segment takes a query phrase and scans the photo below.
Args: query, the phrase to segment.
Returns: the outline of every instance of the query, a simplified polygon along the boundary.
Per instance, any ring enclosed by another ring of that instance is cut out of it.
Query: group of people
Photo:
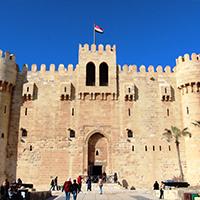
[[[56,190],[54,189],[59,190],[58,183],[58,177],[56,176],[53,180],[52,178],[50,185],[51,185],[50,190],[54,190],[52,191]]]
[[[160,190],[160,199],[163,199],[164,197],[164,190],[165,186],[163,182],[162,181],[160,187],[159,184],[156,180],[153,186],[153,189],[156,190]]]
[[[73,197],[73,200],[76,200],[77,198],[78,193],[81,192],[82,184],[82,179],[84,179],[80,176],[78,176],[77,180],[75,179],[73,180],[73,184],[71,178],[67,178],[69,179],[64,183],[62,191],[64,191],[66,195],[66,200],[70,200],[70,196],[72,193]],[[99,189],[99,193],[102,194],[103,194],[103,183],[105,182],[104,178],[106,177],[102,175],[103,176],[99,176],[98,183]],[[92,189],[92,180],[90,176],[88,176],[86,180],[87,190],[87,191],[91,191]]]
[[[11,185],[7,179],[5,179],[5,181],[1,184],[0,189],[0,200],[23,200],[23,197],[21,193],[20,189],[22,185],[22,181],[19,177],[16,182],[12,182]]]
[[[64,183],[62,191],[65,191],[66,196],[66,200],[70,200],[70,195],[72,192],[73,198],[73,200],[76,200],[77,198],[78,193],[81,191],[82,183],[82,177],[80,176],[79,175],[77,179],[78,180],[74,179],[72,184],[71,178],[70,178]]]

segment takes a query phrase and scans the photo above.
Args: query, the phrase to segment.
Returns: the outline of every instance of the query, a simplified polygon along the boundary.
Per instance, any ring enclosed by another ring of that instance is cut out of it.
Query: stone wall
[[[169,128],[173,125],[182,128],[190,123],[185,116],[183,107],[188,103],[193,103],[192,109],[199,113],[199,93],[192,94],[186,98],[182,96],[179,86],[181,76],[176,74],[180,72],[172,72],[169,66],[164,67],[142,66],[138,67],[134,65],[129,66],[125,65],[121,68],[116,62],[116,47],[108,45],[105,47],[92,45],[90,48],[87,44],[79,47],[79,62],[75,69],[71,64],[66,69],[64,65],[59,65],[58,71],[53,63],[47,71],[44,63],[38,71],[36,64],[32,65],[30,72],[25,65],[22,73],[18,74],[16,87],[13,93],[7,146],[7,165],[3,165],[8,169],[10,179],[20,178],[25,182],[31,182],[38,188],[49,189],[51,178],[58,176],[60,186],[69,177],[75,178],[79,175],[86,175],[97,170],[96,166],[100,166],[102,171],[111,174],[117,173],[121,180],[126,180],[129,186],[142,187],[151,187],[155,180],[159,181],[176,177],[180,175],[178,164],[177,152],[174,142],[169,143],[164,139],[162,134],[165,128]],[[180,143],[181,162],[187,179],[191,178],[191,171],[196,167],[187,161],[191,154],[188,152],[190,139],[181,138]],[[95,85],[86,86],[87,68],[89,62],[95,66]],[[102,64],[108,67],[108,77],[107,86],[100,86],[100,73]],[[194,147],[198,144],[192,140]],[[195,139],[198,134],[195,128]],[[198,156],[194,154],[193,159]],[[180,69],[177,66],[175,71]]]

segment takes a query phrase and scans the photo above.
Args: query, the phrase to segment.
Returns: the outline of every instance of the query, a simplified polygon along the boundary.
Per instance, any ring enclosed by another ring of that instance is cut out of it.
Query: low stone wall
[[[35,191],[31,191],[33,192],[28,192],[28,195],[27,200],[45,200],[49,198],[50,196],[51,198],[51,191],[37,191],[39,192]]]

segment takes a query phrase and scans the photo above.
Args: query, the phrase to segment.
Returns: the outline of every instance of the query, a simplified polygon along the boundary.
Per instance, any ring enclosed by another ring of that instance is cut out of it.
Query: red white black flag
[[[95,32],[102,33],[104,32],[103,28],[99,27],[101,26],[95,25],[94,24],[94,28]]]

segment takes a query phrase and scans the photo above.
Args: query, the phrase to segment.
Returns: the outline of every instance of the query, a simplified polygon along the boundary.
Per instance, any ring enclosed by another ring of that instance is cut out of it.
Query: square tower
[[[77,81],[78,83],[77,91],[78,95],[83,94],[83,95],[87,93],[92,94],[112,94],[113,96],[117,96],[117,76],[116,53],[116,48],[115,46],[111,47],[110,45],[106,45],[104,49],[104,46],[99,44],[98,49],[95,44],[92,44],[90,48],[88,44],[83,45],[85,46],[80,45],[79,48],[79,58],[77,71],[78,79]]]

